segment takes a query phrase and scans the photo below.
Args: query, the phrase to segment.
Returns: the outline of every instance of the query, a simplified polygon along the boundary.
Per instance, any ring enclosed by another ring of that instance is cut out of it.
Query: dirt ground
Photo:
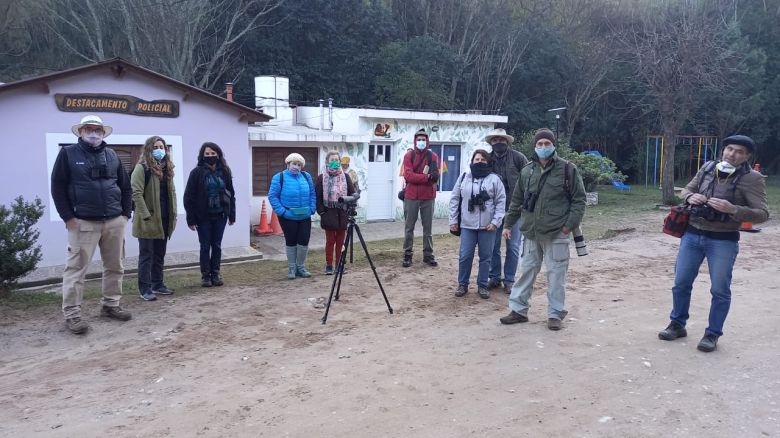
[[[532,304],[529,323],[503,327],[497,319],[507,313],[507,295],[497,293],[482,301],[473,290],[464,298],[453,297],[458,256],[439,253],[440,267],[430,269],[418,260],[410,270],[386,263],[377,267],[395,314],[389,314],[370,269],[354,268],[344,277],[341,300],[334,303],[326,326],[319,321],[323,313],[308,300],[327,295],[332,277],[316,276],[309,280],[259,279],[257,287],[221,288],[146,303],[129,296],[124,304],[135,316],[129,323],[100,320],[96,301],[84,306],[92,331],[81,337],[66,333],[58,311],[19,311],[3,316],[0,326],[0,436],[115,437],[303,437],[473,437],[493,436],[650,437],[662,436],[741,437],[780,436],[780,372],[778,366],[780,287],[778,223],[773,221],[757,234],[744,233],[734,275],[732,309],[717,351],[706,355],[695,348],[707,322],[709,282],[705,267],[695,287],[688,338],[672,342],[659,341],[655,334],[668,323],[673,266],[678,240],[658,232],[662,215],[656,212],[634,230],[589,244],[590,256],[572,259],[567,294],[568,317],[559,333],[546,329],[543,270]]]

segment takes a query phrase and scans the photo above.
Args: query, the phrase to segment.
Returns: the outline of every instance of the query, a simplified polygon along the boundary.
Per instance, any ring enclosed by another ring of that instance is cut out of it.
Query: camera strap
[[[705,178],[707,175],[711,175],[711,179],[707,188],[705,191],[709,192],[708,198],[714,196],[714,193],[718,180],[716,173],[716,161],[709,161],[702,166],[703,173],[699,181],[697,192],[703,194],[701,188]],[[735,173],[733,181],[732,179],[731,192],[731,199],[727,199],[731,202],[735,202],[735,195],[738,182],[745,173],[740,167]]]

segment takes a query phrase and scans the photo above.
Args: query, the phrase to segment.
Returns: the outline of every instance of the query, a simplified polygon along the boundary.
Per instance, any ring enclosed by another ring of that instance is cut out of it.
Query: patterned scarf
[[[337,205],[339,197],[348,196],[346,178],[341,169],[335,170],[326,169],[323,175],[324,200],[327,207],[334,207]]]

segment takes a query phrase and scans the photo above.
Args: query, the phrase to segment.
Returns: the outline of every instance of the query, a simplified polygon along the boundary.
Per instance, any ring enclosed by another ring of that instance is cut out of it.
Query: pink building
[[[186,227],[182,199],[188,173],[196,164],[198,150],[203,142],[212,141],[220,145],[233,171],[237,202],[237,223],[225,231],[223,248],[248,247],[250,236],[250,199],[252,192],[251,164],[249,159],[248,124],[268,121],[272,117],[118,58],[73,69],[0,85],[0,131],[5,133],[4,151],[5,165],[0,175],[0,204],[9,205],[19,194],[29,201],[39,196],[47,209],[38,224],[43,252],[40,268],[65,264],[67,237],[64,226],[55,209],[50,194],[50,180],[51,170],[60,147],[77,141],[70,128],[86,114],[98,114],[114,131],[105,141],[115,149],[128,170],[133,169],[145,139],[152,135],[161,135],[172,147],[172,157],[176,167],[175,182],[178,199],[179,223],[168,246],[168,253],[198,250],[197,235]],[[137,240],[132,237],[128,226],[126,256],[137,256]]]

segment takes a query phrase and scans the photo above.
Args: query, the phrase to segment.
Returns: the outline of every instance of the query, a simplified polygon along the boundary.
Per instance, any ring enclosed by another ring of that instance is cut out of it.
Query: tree
[[[70,53],[88,62],[95,62],[118,56],[125,57],[131,61],[179,80],[206,89],[214,89],[224,76],[238,68],[238,53],[246,33],[269,24],[264,18],[285,0],[100,0],[47,0],[36,3],[38,20],[53,36],[54,42]]]
[[[642,6],[637,15],[625,15],[619,18],[627,23],[616,32],[622,51],[620,61],[630,65],[637,81],[642,85],[641,93],[636,96],[636,104],[649,109],[648,114],[656,114],[665,140],[665,151],[663,159],[662,198],[664,203],[670,204],[675,202],[674,189],[674,164],[676,140],[678,134],[688,121],[698,96],[704,89],[724,89],[733,64],[738,64],[739,55],[731,50],[720,15],[710,3],[691,0],[665,0]]]
[[[17,280],[36,268],[37,263],[42,259],[40,245],[35,245],[40,234],[33,227],[43,214],[44,208],[40,199],[36,198],[34,203],[25,202],[20,195],[14,201],[10,208],[0,204],[0,289],[6,289],[14,285]]]

